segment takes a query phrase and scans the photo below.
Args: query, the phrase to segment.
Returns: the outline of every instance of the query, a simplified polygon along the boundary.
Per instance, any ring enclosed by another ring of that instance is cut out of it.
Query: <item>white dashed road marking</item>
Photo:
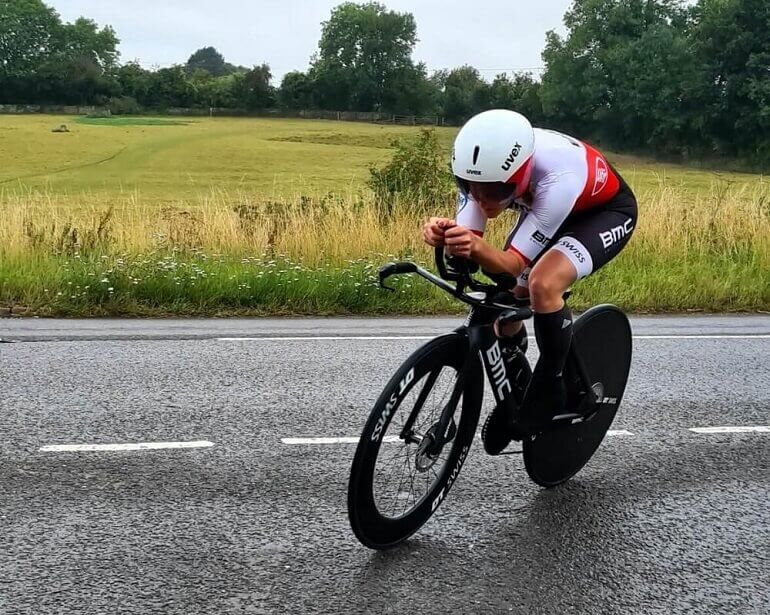
[[[156,442],[134,443],[110,444],[82,444],[50,445],[41,447],[39,452],[93,452],[116,451],[138,451],[149,450],[203,448],[211,447],[215,444],[209,441],[192,441],[188,442]]]
[[[309,445],[318,444],[322,445],[335,444],[354,444],[359,441],[360,437],[290,437],[288,438],[281,438],[281,443],[289,445]],[[744,433],[770,433],[770,426],[726,426],[722,427],[705,427],[689,428],[689,431],[699,434]],[[626,430],[609,430],[606,435],[613,436],[634,437],[635,434]],[[382,442],[395,442],[399,441],[399,436],[384,436]]]
[[[770,433],[770,426],[718,426],[716,427],[708,427],[690,428],[690,431],[700,434],[710,434],[733,433]]]
[[[327,341],[368,340],[427,340],[432,339],[436,336],[292,336],[290,337],[276,336],[274,337],[231,337],[217,338],[217,341]]]
[[[305,444],[350,444],[357,443],[360,439],[360,437],[300,437],[296,438],[282,438],[281,443],[292,445]],[[384,436],[382,439],[383,442],[395,442],[399,441],[399,436]]]

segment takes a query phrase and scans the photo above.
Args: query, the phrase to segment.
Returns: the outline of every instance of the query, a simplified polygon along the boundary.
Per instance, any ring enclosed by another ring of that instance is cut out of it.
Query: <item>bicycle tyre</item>
[[[539,434],[533,439],[525,439],[523,443],[523,456],[527,473],[536,484],[548,488],[556,486],[568,480],[585,466],[601,444],[615,417],[624,393],[629,373],[632,354],[632,336],[629,322],[625,314],[615,306],[605,304],[592,307],[574,322],[573,341],[580,354],[590,381],[602,384],[604,402],[598,404],[597,411],[589,420],[564,428]],[[577,377],[566,369],[565,376],[568,380]]]
[[[453,333],[433,339],[414,352],[400,367],[387,384],[375,404],[365,425],[352,462],[348,491],[348,515],[352,530],[360,542],[369,548],[382,550],[394,547],[415,533],[431,516],[442,502],[455,482],[470,449],[478,423],[483,394],[483,377],[479,360],[472,361],[465,376],[462,396],[453,415],[456,425],[455,437],[444,448],[451,448],[444,462],[423,495],[405,512],[393,518],[379,509],[374,485],[378,457],[383,447],[386,432],[413,391],[419,390],[430,382],[430,376],[436,369],[440,375],[447,366],[459,374],[468,352],[468,337],[459,333]],[[411,445],[402,440],[398,441],[407,447]]]

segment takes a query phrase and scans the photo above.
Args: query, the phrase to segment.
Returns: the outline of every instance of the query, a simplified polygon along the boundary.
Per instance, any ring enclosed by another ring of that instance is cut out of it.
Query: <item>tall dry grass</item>
[[[407,248],[417,250],[420,246],[418,234],[425,207],[403,206],[386,219],[372,204],[354,195],[266,199],[244,194],[219,191],[202,197],[197,202],[186,201],[160,206],[144,203],[138,195],[127,195],[108,203],[81,197],[75,198],[39,193],[0,196],[0,254],[18,256],[48,253],[56,254],[95,250],[105,253],[144,253],[150,251],[200,249],[220,254],[245,255],[280,253],[307,265],[338,264],[379,253],[387,253]]]
[[[69,197],[37,192],[0,195],[0,301],[40,306],[41,292],[32,292],[42,277],[35,275],[36,268],[47,270],[46,285],[55,285],[57,264],[62,264],[62,285],[73,258],[91,260],[137,259],[172,254],[178,259],[212,256],[234,276],[233,264],[249,262],[249,274],[278,255],[303,275],[286,281],[299,284],[323,270],[325,279],[303,293],[318,292],[326,284],[338,284],[335,272],[342,272],[366,263],[369,269],[390,257],[410,258],[428,263],[431,255],[420,239],[421,223],[430,213],[451,212],[452,206],[437,207],[401,203],[387,216],[376,207],[372,198],[356,193],[271,200],[244,193],[216,191],[196,199],[160,206],[146,203],[139,194],[123,195],[108,203],[89,196]],[[708,190],[695,193],[671,186],[640,192],[640,218],[634,238],[620,257],[603,271],[578,286],[577,302],[616,301],[630,309],[768,309],[770,302],[770,183],[757,181],[749,183],[714,183]],[[359,283],[356,301],[347,301],[328,289],[327,311],[334,311],[334,296],[346,307],[341,311],[365,311],[375,304],[385,310],[380,300],[362,298]],[[514,219],[502,217],[490,225],[489,242],[501,244]],[[225,286],[212,285],[205,305],[216,306],[218,293],[227,293]],[[292,306],[278,305],[286,296],[275,295],[275,311],[292,311]],[[144,270],[143,284],[155,274]],[[136,281],[125,292],[138,292]]]
[[[370,199],[357,195],[265,199],[241,193],[217,191],[196,200],[161,206],[143,203],[140,194],[124,195],[109,203],[83,196],[73,198],[33,192],[24,195],[0,193],[0,253],[9,256],[97,249],[105,253],[141,253],[153,250],[194,248],[235,255],[261,254],[272,250],[311,266],[342,263],[374,254],[423,250],[419,231],[426,216],[441,213],[452,214],[451,204],[440,207],[402,203],[389,215],[384,217]],[[691,256],[705,253],[729,255],[738,251],[750,251],[766,261],[770,247],[770,182],[733,185],[715,183],[709,191],[695,195],[675,188],[648,190],[638,195],[640,210],[639,226],[628,252],[655,252],[657,256]],[[490,242],[501,242],[515,217],[490,223]]]

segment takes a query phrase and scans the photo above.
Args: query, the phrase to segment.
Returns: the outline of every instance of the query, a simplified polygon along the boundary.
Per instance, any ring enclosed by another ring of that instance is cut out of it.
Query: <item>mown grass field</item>
[[[0,116],[0,305],[19,313],[75,315],[426,313],[459,309],[418,281],[403,280],[398,294],[387,294],[374,287],[371,277],[381,263],[400,257],[428,263],[431,255],[418,237],[422,221],[430,212],[451,212],[453,204],[402,203],[393,216],[382,216],[365,184],[369,167],[389,160],[391,140],[416,134],[415,128],[301,120],[193,118],[125,118],[105,120],[44,116]],[[609,155],[640,198],[639,228],[628,249],[603,271],[576,285],[573,305],[577,308],[607,300],[635,311],[735,310],[770,310],[770,184],[761,176],[711,172]],[[492,226],[492,240],[502,241],[514,215]],[[457,129],[443,127],[436,132],[447,151]],[[64,122],[69,133],[50,132]]]

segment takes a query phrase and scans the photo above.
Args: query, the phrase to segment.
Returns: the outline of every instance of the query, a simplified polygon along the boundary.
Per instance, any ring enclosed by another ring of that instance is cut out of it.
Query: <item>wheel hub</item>
[[[426,472],[435,464],[438,459],[441,450],[434,451],[436,440],[435,434],[438,424],[434,424],[429,429],[421,441],[418,447],[415,458],[415,467],[420,472]]]
[[[457,432],[457,428],[453,418],[449,424],[444,438],[440,440],[437,435],[439,427],[439,422],[434,423],[428,430],[419,443],[415,459],[415,466],[419,472],[424,472],[431,468],[437,461],[442,450],[445,445],[453,440]]]

